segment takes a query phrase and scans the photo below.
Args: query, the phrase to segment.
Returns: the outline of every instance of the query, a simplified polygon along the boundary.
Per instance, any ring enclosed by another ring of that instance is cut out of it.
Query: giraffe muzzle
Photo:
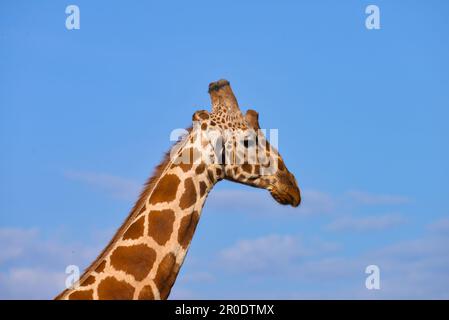
[[[301,202],[301,193],[295,178],[291,173],[287,172],[277,173],[276,183],[272,187],[268,189],[275,200],[279,203],[285,205],[290,205],[297,208]]]

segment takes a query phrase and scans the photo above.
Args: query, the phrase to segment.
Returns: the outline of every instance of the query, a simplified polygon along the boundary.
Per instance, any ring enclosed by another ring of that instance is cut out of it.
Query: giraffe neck
[[[130,215],[103,252],[86,271],[80,279],[76,288],[66,290],[56,299],[166,299],[175,281],[186,254],[201,214],[202,208],[209,192],[217,181],[221,179],[223,173],[219,167],[213,165],[197,164],[174,164],[167,159],[159,166],[158,171],[142,194]]]

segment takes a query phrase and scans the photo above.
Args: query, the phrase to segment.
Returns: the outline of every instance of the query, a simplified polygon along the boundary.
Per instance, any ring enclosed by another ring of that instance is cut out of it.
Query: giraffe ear
[[[261,129],[260,128],[258,120],[259,116],[257,112],[254,110],[250,109],[246,111],[245,118],[245,119],[250,127],[255,130]]]
[[[197,110],[192,116],[192,121],[201,121],[209,119],[210,116],[208,111],[204,110]]]

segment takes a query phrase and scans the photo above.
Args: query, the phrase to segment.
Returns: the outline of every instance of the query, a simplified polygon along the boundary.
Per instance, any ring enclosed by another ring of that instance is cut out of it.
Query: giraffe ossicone
[[[212,104],[211,112],[201,110],[194,113],[192,117],[193,124],[186,135],[167,153],[164,159],[156,168],[126,220],[100,255],[86,270],[74,287],[65,290],[55,299],[167,299],[184,260],[201,214],[202,209],[208,194],[216,183],[225,179],[268,190],[279,204],[298,206],[301,200],[300,193],[295,177],[288,170],[275,146],[269,143],[259,125],[258,112],[249,109],[244,116],[241,112],[228,80],[220,80],[209,85],[209,92]]]

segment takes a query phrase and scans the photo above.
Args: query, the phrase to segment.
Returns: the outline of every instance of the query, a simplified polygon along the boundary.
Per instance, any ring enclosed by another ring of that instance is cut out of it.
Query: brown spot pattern
[[[173,210],[168,209],[166,210],[158,211],[156,210],[150,211],[149,215],[148,224],[148,235],[152,237],[159,245],[163,245],[169,240],[171,235],[173,231],[173,224],[175,219],[175,215]]]
[[[154,281],[155,284],[159,290],[161,299],[166,299],[168,296],[176,278],[177,274],[179,270],[179,266],[176,262],[175,255],[169,252],[162,260],[158,268]]]
[[[252,171],[252,166],[248,164],[244,164],[240,167],[246,172],[251,173]]]
[[[190,214],[183,217],[180,224],[180,227],[178,231],[178,241],[181,246],[185,249],[186,249],[192,238],[198,222],[199,220],[199,215],[197,211],[194,211],[194,212]]]
[[[180,203],[179,205],[181,209],[185,209],[193,205],[196,201],[196,192],[194,184],[192,178],[187,178],[184,182],[184,187],[185,189],[183,195],[181,196]]]
[[[131,300],[133,297],[135,289],[131,285],[124,281],[120,281],[112,277],[107,277],[99,284],[98,289],[98,296],[100,300]]]
[[[98,274],[99,273],[103,272],[104,269],[106,264],[106,261],[102,261],[95,270]]]
[[[161,178],[161,180],[157,184],[150,198],[149,202],[152,204],[163,202],[169,202],[175,199],[177,190],[180,183],[180,179],[176,175],[172,174],[168,174]]]
[[[154,294],[152,289],[150,285],[147,285],[143,287],[139,294],[138,299],[141,300],[154,300]]]
[[[127,246],[129,247],[121,246],[117,247],[110,257],[111,264],[116,270],[123,271],[134,276],[137,281],[143,280],[147,276],[151,269],[153,265],[156,258],[156,254],[155,250],[151,248],[144,244],[138,244],[140,245]]]
[[[68,299],[71,300],[93,300],[93,290],[91,289],[92,290],[76,291],[74,292],[69,295]]]
[[[143,236],[144,230],[144,216],[140,218],[132,224],[131,224],[125,233],[124,232],[123,238],[124,240],[133,239],[137,239]]]
[[[91,275],[87,277],[85,281],[80,285],[82,286],[87,286],[95,282],[95,277]]]
[[[195,171],[196,174],[198,175],[203,173],[205,169],[205,167],[206,167],[204,163],[202,163],[198,165]]]
[[[202,180],[199,184],[200,192],[200,197],[203,197],[207,189],[207,186],[205,182],[203,181]]]
[[[179,163],[179,167],[185,172],[188,172],[190,169],[191,171],[191,169],[193,165],[192,163],[186,163],[188,164],[182,163],[180,165]]]

